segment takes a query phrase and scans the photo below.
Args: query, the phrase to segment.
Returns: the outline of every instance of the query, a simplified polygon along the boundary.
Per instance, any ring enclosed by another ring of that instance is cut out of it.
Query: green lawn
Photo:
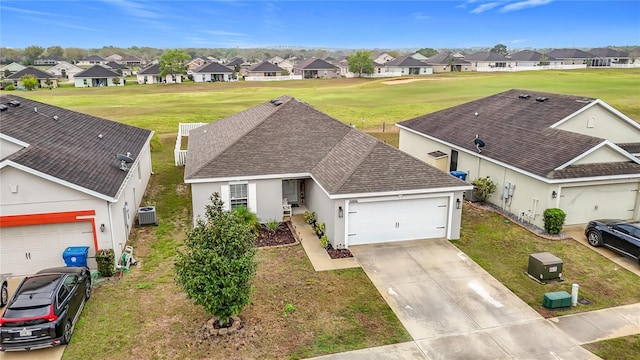
[[[420,77],[420,81],[388,85],[389,79],[324,79],[278,82],[190,83],[166,85],[139,85],[130,81],[123,87],[97,88],[64,88],[15,93],[32,99],[153,130],[157,133],[176,133],[178,122],[211,122],[284,94],[293,96],[338,119],[361,128],[377,127],[384,123],[388,125],[420,115],[514,88],[562,93],[600,98],[635,120],[640,122],[640,69],[587,69],[566,71],[544,71],[509,73],[451,73]]]

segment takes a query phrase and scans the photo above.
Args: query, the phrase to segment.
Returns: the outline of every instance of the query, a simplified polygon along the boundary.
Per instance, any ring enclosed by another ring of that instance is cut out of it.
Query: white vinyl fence
[[[175,166],[183,166],[186,162],[187,150],[181,150],[181,141],[183,136],[188,137],[190,131],[201,126],[206,125],[206,123],[179,123],[179,131],[177,136],[176,143],[174,150],[174,154]]]

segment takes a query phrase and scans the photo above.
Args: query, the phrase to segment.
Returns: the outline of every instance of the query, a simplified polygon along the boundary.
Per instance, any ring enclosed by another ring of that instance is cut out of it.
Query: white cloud
[[[210,35],[219,36],[242,37],[248,36],[246,35],[248,34],[234,32],[222,31],[217,31],[213,30],[215,31],[202,31],[205,33]]]
[[[471,13],[478,14],[492,9],[501,5],[503,3],[499,2],[488,2],[490,3],[485,3],[480,5],[472,10],[471,9]]]
[[[138,18],[147,19],[151,18],[155,19],[163,16],[156,10],[158,3],[153,3],[147,4],[143,2],[126,0],[108,0],[110,1],[103,0],[108,4],[113,5],[119,8],[124,12],[129,15]]]
[[[524,0],[526,1],[521,1],[509,4],[501,8],[499,12],[506,12],[517,11],[522,9],[546,5],[552,2],[554,0]]]
[[[58,21],[46,19],[39,17],[25,16],[20,17],[24,19],[30,24],[39,24],[51,26],[62,27],[86,31],[103,32],[103,30],[76,25],[75,23],[64,21]]]
[[[415,12],[417,13],[413,13],[412,15],[414,19],[419,21],[431,19],[431,16],[423,13],[424,12]]]
[[[13,7],[6,6],[2,6],[2,10],[4,11],[8,10],[9,11],[16,12],[24,14],[32,15],[49,16],[59,16],[59,14],[50,13],[38,11],[22,9]]]

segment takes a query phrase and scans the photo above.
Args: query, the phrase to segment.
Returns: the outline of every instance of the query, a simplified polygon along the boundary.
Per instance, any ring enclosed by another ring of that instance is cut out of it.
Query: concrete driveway
[[[581,360],[598,358],[583,348],[536,312],[444,238],[377,245],[354,246],[349,248],[374,284],[413,338],[414,342],[401,345],[402,353],[407,355],[406,359],[548,359]],[[378,358],[386,358],[383,351]]]
[[[66,346],[57,346],[59,347],[52,348],[40,349],[31,351],[9,352],[0,352],[0,360],[50,360],[60,360],[65,350]],[[22,277],[13,277],[8,280],[8,284],[9,296],[11,297],[22,279]],[[0,314],[4,313],[4,307],[0,309]]]
[[[640,276],[640,265],[632,258],[625,256],[605,247],[594,247],[588,244],[584,231],[586,224],[574,225],[564,227],[562,232],[591,249],[606,257],[618,265]]]

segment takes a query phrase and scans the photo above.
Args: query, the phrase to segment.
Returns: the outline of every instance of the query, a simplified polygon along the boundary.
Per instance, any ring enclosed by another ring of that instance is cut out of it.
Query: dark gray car
[[[610,219],[602,219],[600,220],[594,220],[589,222],[585,230],[585,234],[590,245],[595,247],[604,246],[625,255],[633,258],[640,263],[640,222],[636,221],[629,221]]]
[[[86,301],[91,296],[91,279],[89,269],[85,267],[60,267],[41,270],[37,274],[27,276],[21,281],[0,318],[0,351],[23,350],[29,350],[60,345],[70,343],[73,327],[78,319]]]

